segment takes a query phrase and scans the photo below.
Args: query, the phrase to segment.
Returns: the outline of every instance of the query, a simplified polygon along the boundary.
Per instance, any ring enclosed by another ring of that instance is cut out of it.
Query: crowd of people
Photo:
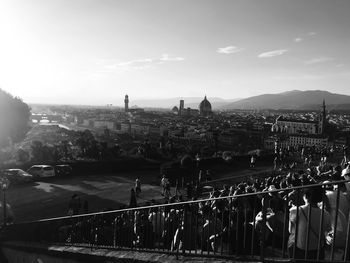
[[[331,183],[350,179],[350,172],[349,163],[345,155],[339,164],[330,163],[327,158],[333,151],[309,149],[302,148],[299,154],[302,161],[287,163],[288,156],[295,156],[298,152],[289,150],[276,152],[276,157],[280,162],[278,169],[282,174],[265,178],[255,178],[231,185],[226,184],[220,189],[214,188],[209,196],[209,200],[190,203],[180,207],[161,207],[134,212],[127,222],[132,222],[135,240],[129,240],[130,244],[124,244],[122,239],[120,245],[130,245],[142,247],[154,247],[159,245],[172,250],[191,250],[200,249],[206,251],[215,251],[244,254],[258,252],[263,240],[264,245],[286,250],[291,257],[303,258],[306,253],[309,258],[324,258],[324,251],[327,246],[332,246],[344,252],[347,236],[350,202],[350,183]],[[192,185],[187,185],[187,199],[194,200],[204,197],[197,194],[193,196]],[[203,171],[199,171],[198,184],[204,181]],[[183,196],[175,196],[169,199],[169,203],[175,202]],[[266,219],[263,218],[263,210],[265,206]],[[251,163],[255,166],[256,156]]]
[[[188,185],[186,193],[171,195],[169,179],[165,176],[161,179],[162,193],[168,204],[156,205],[154,200],[146,207],[137,209],[136,196],[141,193],[141,183],[138,178],[135,182],[135,190],[131,190],[130,208],[134,208],[94,217],[81,218],[72,225],[59,226],[60,241],[80,242],[93,239],[95,244],[146,249],[160,249],[174,251],[189,251],[193,253],[214,253],[248,255],[259,255],[264,248],[272,248],[272,252],[281,251],[294,258],[323,259],[329,251],[336,251],[343,255],[350,256],[346,246],[349,229],[350,195],[350,182],[341,182],[350,179],[350,164],[346,154],[339,163],[330,162],[325,150],[312,152],[305,149],[299,152],[299,161],[294,165],[296,158],[287,166],[288,159],[277,152],[276,157],[285,163],[278,168],[278,175],[262,178],[250,178],[241,182],[223,185],[220,189],[215,186],[208,196],[193,193],[193,189]],[[198,172],[197,188],[201,188],[203,180],[208,185],[210,181],[202,179],[206,177],[203,171]],[[94,232],[83,230],[92,224]],[[306,162],[302,159],[306,156],[312,160]],[[180,203],[184,198],[188,202]]]

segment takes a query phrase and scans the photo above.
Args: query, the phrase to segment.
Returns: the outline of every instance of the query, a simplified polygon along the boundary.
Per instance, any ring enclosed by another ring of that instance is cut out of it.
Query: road
[[[120,173],[116,175],[95,175],[59,178],[55,177],[23,185],[15,186],[11,186],[6,193],[7,203],[10,204],[15,215],[15,222],[20,222],[67,215],[68,205],[70,199],[73,194],[77,194],[80,198],[82,203],[86,200],[89,205],[89,212],[94,212],[103,211],[109,209],[118,209],[121,205],[129,203],[130,195],[130,189],[134,187],[134,180],[139,177],[142,184],[142,192],[138,199],[138,203],[144,203],[153,199],[158,199],[162,198],[160,186],[149,184],[157,178],[157,172],[148,172],[146,173],[138,172],[131,173]]]
[[[139,177],[142,184],[142,192],[138,200],[138,204],[144,204],[152,199],[158,200],[162,199],[159,183],[159,171],[138,172],[134,171],[115,174],[103,174],[83,176],[59,177],[48,178],[35,182],[23,185],[11,185],[6,193],[7,203],[10,204],[14,213],[16,223],[21,222],[55,217],[66,216],[68,209],[68,204],[73,194],[77,194],[80,198],[82,203],[88,200],[89,208],[89,212],[97,212],[113,209],[118,209],[123,205],[128,205],[130,198],[130,189],[134,187],[134,180]],[[221,178],[248,175],[255,172],[264,170],[261,167],[252,169],[245,169],[215,176],[217,179]],[[2,212],[0,208],[0,217],[2,216]]]

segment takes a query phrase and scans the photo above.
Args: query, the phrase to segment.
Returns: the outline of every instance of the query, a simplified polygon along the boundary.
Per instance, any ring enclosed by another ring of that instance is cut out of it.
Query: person
[[[291,257],[295,256],[295,259],[305,259],[305,252],[307,252],[306,259],[315,259],[319,258],[320,260],[324,259],[325,233],[331,231],[331,218],[329,213],[324,210],[323,221],[322,227],[320,223],[322,213],[322,209],[318,208],[318,203],[323,202],[324,190],[319,186],[313,186],[306,190],[303,197],[305,204],[298,208],[294,206],[290,209],[289,222],[289,231],[290,233],[288,243],[289,252]],[[320,240],[320,250],[317,248]],[[318,239],[321,235],[321,240]]]
[[[167,198],[169,198],[171,194],[170,189],[170,183],[168,179],[166,177],[165,185],[165,189],[164,196]]]
[[[141,192],[141,183],[138,177],[137,179],[136,177],[135,184],[136,197],[138,197]]]
[[[293,189],[287,196],[289,203],[289,205],[296,206],[300,206],[304,204],[303,197],[303,191],[300,189]],[[295,178],[293,179],[288,180],[288,186],[291,187],[298,187],[302,184],[300,179]]]
[[[161,181],[162,191],[162,195],[166,197],[169,197],[170,195],[170,183],[168,179],[164,174]]]
[[[350,170],[349,165],[348,163],[344,169],[343,169],[341,174],[342,180],[350,180]],[[350,182],[346,182],[345,185],[348,193],[349,191],[350,193]]]
[[[81,206],[80,198],[79,198],[77,194],[73,194],[70,201],[69,200],[68,209],[68,215],[75,215],[79,214]]]
[[[186,189],[187,197],[190,201],[191,200],[193,195],[193,187],[192,183],[187,183],[186,185]]]
[[[212,179],[211,173],[210,170],[206,170],[206,182],[210,182]]]
[[[164,174],[161,180],[162,193],[163,197],[165,194],[165,190],[167,182],[167,179],[165,175]]]
[[[331,241],[328,239],[329,242],[335,242],[335,247],[340,248],[344,248],[346,243],[347,230],[349,210],[349,203],[346,196],[345,191],[346,193],[346,188],[344,183],[336,185],[331,185],[329,180],[322,183],[325,185],[326,193],[325,206],[326,210],[330,213],[331,217],[332,232],[329,234],[330,238],[334,237],[334,232],[336,232],[335,239]],[[338,213],[337,222],[335,222],[336,213]],[[337,208],[337,197],[338,199],[338,211]]]
[[[203,172],[201,169],[199,172],[198,179],[198,183],[202,183],[203,179]]]
[[[178,180],[176,180],[175,191],[175,196],[180,196],[181,194],[181,193],[178,186]]]
[[[83,204],[83,213],[87,214],[89,211],[89,204],[87,200],[85,200]]]
[[[256,167],[255,166],[256,159],[254,155],[252,155],[251,158],[250,163],[250,167],[252,168]]]
[[[6,217],[5,221],[7,222],[3,222],[4,218],[4,216],[3,212],[4,212],[3,206],[3,202],[0,202],[0,226],[11,224],[14,222],[15,217],[13,211],[11,207],[7,202],[6,207]]]
[[[164,229],[165,216],[164,211],[163,211],[157,207],[155,207],[150,209],[148,219],[151,222],[154,236],[156,239],[160,239],[162,236]],[[155,204],[154,202],[153,205]]]
[[[276,155],[273,162],[274,170],[278,169],[277,168],[278,162],[278,158]]]
[[[339,165],[334,167],[333,166],[333,170],[330,176],[331,178],[331,180],[336,181],[341,181],[342,179],[341,175],[342,173],[341,165],[340,167]]]
[[[130,196],[129,208],[133,208],[137,207],[136,193],[135,192],[134,188],[132,188],[130,192],[131,195]]]

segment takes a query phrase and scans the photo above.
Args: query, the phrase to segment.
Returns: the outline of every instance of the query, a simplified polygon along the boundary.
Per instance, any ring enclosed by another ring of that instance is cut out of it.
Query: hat
[[[350,169],[348,168],[346,168],[342,170],[342,174],[341,175],[342,177],[347,176],[349,176],[350,172]]]
[[[277,190],[275,186],[276,185],[270,185],[268,189],[268,191],[272,191]]]
[[[331,181],[327,180],[325,181],[321,184],[325,185],[325,189],[328,190],[333,190],[333,184],[332,186]]]

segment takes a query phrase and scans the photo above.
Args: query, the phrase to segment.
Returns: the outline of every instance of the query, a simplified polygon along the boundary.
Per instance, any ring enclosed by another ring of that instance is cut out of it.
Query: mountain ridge
[[[332,93],[328,91],[318,90],[308,90],[304,91],[296,90],[289,91],[275,94],[265,94],[254,96],[233,102],[223,106],[219,108],[223,110],[244,109],[290,109],[294,110],[307,109],[314,109],[316,105],[321,105],[324,99],[327,105],[331,105],[335,108],[339,109],[338,105],[345,105],[350,104],[350,96],[336,93]]]

